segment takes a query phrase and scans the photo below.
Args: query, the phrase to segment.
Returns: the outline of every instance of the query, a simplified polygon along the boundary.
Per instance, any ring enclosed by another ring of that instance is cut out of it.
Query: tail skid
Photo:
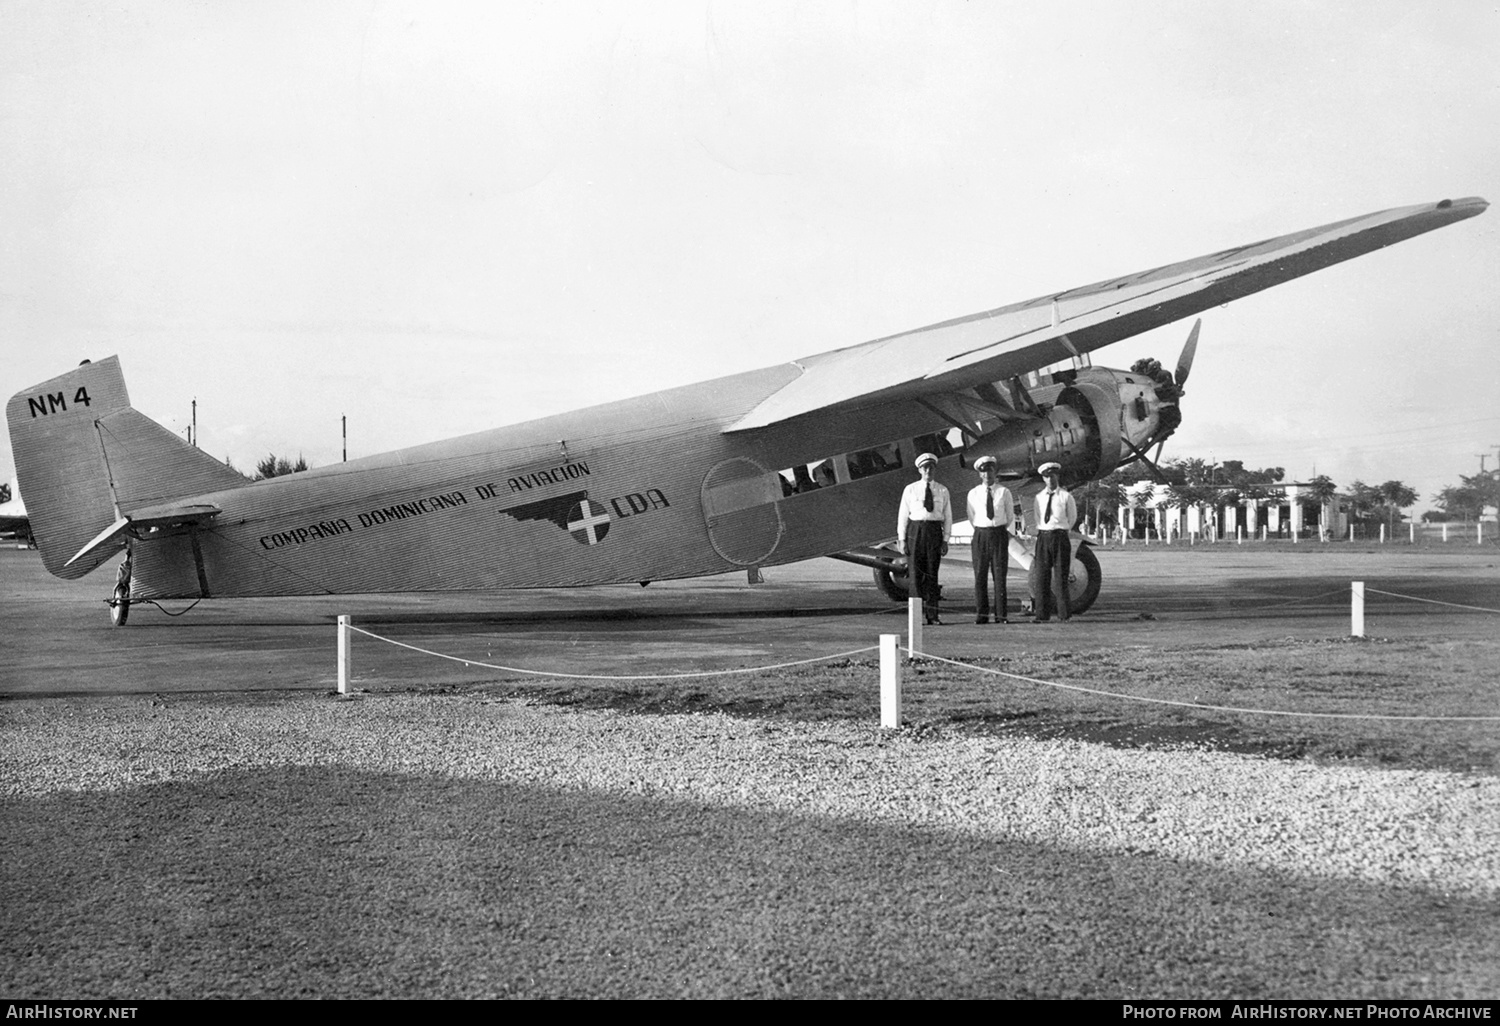
[[[48,571],[67,580],[82,577],[126,547],[132,531],[171,521],[203,519],[217,512],[210,507],[179,504],[182,498],[248,484],[242,476],[132,408],[117,357],[112,357],[80,367],[14,395],[7,405],[7,418],[20,486],[26,496],[33,532]]]

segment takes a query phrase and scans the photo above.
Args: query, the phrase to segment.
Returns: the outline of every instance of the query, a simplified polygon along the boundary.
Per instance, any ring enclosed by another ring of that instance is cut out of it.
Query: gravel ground
[[[568,711],[472,695],[364,696],[342,701],[310,698],[16,701],[0,707],[0,805],[7,934],[0,942],[0,975],[10,996],[504,996],[1493,997],[1500,992],[1500,779],[1447,773],[1318,766],[1195,750],[1120,750],[1085,743],[879,730],[867,725]]]

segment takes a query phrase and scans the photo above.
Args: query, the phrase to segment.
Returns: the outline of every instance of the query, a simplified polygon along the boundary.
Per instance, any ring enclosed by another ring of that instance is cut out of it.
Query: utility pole
[[[341,427],[343,443],[343,449],[342,451],[343,461],[347,463],[347,415],[341,415]]]
[[[1485,461],[1488,457],[1488,453],[1484,453],[1480,454],[1475,454],[1481,462],[1481,475],[1486,474]]]
[[[194,447],[198,447],[198,432],[196,418],[196,410],[197,402],[195,397],[192,401],[192,432],[190,440]]]

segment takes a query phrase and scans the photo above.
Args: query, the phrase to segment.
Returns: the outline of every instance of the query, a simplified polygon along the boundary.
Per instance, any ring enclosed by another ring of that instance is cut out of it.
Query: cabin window
[[[783,497],[811,492],[837,483],[834,460],[830,458],[806,464],[800,464],[778,472]]]
[[[901,469],[903,462],[897,444],[888,444],[849,453],[847,459],[849,480],[854,480],[894,470]]]

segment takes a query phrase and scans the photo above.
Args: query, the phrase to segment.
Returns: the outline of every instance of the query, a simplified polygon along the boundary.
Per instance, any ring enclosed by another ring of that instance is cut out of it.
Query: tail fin
[[[70,564],[70,559],[125,513],[187,496],[230,489],[248,483],[238,474],[132,408],[117,357],[112,357],[80,367],[14,395],[7,405],[7,418],[20,488],[25,498],[33,532],[47,569],[57,577],[80,578],[126,546],[124,534]]]

